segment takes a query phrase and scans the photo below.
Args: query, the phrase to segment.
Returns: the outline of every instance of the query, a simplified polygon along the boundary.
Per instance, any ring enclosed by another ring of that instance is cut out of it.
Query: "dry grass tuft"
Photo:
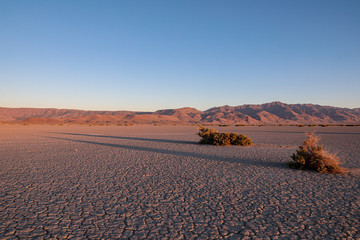
[[[291,156],[293,160],[287,164],[292,168],[299,169],[307,169],[314,170],[321,173],[345,173],[345,170],[339,166],[339,158],[335,155],[327,152],[323,150],[323,146],[318,145],[319,138],[308,132],[307,137],[308,137],[299,148],[300,149],[295,151],[297,152]]]
[[[219,146],[236,145],[245,146],[252,145],[252,140],[248,137],[245,135],[233,133],[221,133],[213,129],[205,128],[201,126],[200,125],[198,135],[201,137],[200,144],[210,144]]]

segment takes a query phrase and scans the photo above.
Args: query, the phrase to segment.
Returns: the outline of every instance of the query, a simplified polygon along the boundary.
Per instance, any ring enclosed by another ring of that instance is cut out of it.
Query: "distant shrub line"
[[[360,124],[236,124],[234,125],[238,127],[257,126],[289,126],[306,127],[318,127],[316,126],[323,127],[328,127],[333,126],[331,127],[339,126],[356,127],[360,126]]]

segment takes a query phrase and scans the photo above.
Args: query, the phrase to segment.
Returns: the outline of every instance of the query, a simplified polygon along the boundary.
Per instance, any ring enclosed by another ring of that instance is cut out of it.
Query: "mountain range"
[[[70,124],[199,124],[197,123],[206,124],[360,124],[360,108],[356,108],[352,109],[310,104],[288,104],[276,101],[274,102],[256,105],[224,106],[211,108],[205,111],[201,111],[194,108],[186,107],[185,108],[160,110],[153,112],[117,111],[90,111],[67,109],[43,108],[0,108],[0,122],[7,123],[20,123],[53,124],[67,123]]]

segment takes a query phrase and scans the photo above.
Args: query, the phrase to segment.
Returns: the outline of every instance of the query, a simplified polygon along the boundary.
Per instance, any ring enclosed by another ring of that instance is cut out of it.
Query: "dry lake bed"
[[[215,127],[222,131],[243,133],[252,138],[256,145],[248,147],[198,145],[197,126],[45,126],[0,125],[0,239],[64,239],[215,239],[360,239],[360,127]],[[332,175],[291,169],[285,164],[305,138],[304,132],[314,132],[321,138],[321,144],[330,152],[338,154],[344,166],[351,172],[347,175]]]

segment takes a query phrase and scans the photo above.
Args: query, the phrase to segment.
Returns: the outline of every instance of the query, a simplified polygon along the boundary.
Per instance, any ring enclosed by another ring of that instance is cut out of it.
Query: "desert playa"
[[[197,126],[155,126],[151,125],[117,126],[0,125],[0,239],[47,239],[52,238],[129,239],[360,239],[360,227],[360,127],[308,127],[284,126],[214,127],[220,131],[243,133],[253,139],[254,145],[246,147],[200,145]],[[289,169],[286,163],[304,139],[306,132],[316,132],[326,150],[335,153],[340,157],[343,167],[349,169],[349,175],[320,174],[315,172]]]

